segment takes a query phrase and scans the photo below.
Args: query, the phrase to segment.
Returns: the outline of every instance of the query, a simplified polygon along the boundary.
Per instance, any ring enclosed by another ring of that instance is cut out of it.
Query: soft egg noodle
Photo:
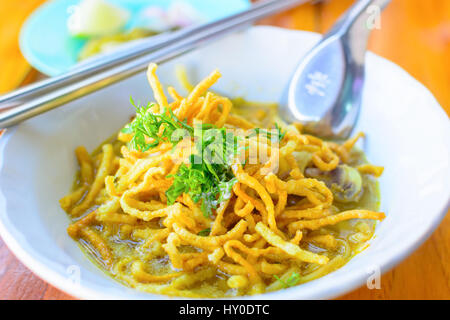
[[[186,193],[179,196],[174,204],[169,205],[166,194],[182,162],[186,163],[188,156],[185,151],[190,148],[193,141],[189,138],[175,146],[166,141],[144,152],[133,150],[127,143],[132,139],[132,135],[121,132],[116,139],[102,145],[101,149],[91,155],[82,146],[74,150],[80,167],[75,190],[60,201],[62,208],[68,212],[73,221],[68,230],[69,235],[78,241],[102,268],[123,283],[143,291],[168,295],[191,297],[221,297],[263,293],[303,283],[321,277],[345,264],[352,256],[365,248],[374,231],[375,221],[384,219],[385,214],[377,211],[379,202],[376,178],[382,174],[382,168],[367,164],[363,154],[353,147],[362,134],[342,143],[330,142],[302,133],[300,125],[288,125],[277,119],[285,134],[277,145],[262,136],[244,137],[245,142],[268,152],[268,161],[254,164],[236,159],[230,167],[237,181],[232,188],[231,197],[216,208],[211,216],[205,216],[198,204]],[[172,87],[167,88],[173,102],[169,102],[155,73],[157,66],[151,63],[148,69],[148,79],[156,100],[151,112],[160,113],[166,105],[178,119],[186,120],[189,125],[200,122],[228,128],[252,129],[262,122],[267,111],[234,107],[232,101],[208,90],[221,76],[219,71],[214,71],[190,91],[187,97],[183,97]]]

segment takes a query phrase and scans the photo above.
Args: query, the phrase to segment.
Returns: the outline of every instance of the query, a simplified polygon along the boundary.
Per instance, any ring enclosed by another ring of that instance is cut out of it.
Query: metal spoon
[[[349,9],[324,37],[301,61],[294,73],[284,96],[280,109],[281,116],[288,122],[297,121],[305,125],[305,130],[313,134],[328,138],[347,138],[351,132],[357,120],[361,103],[364,80],[364,65],[367,42],[372,29],[379,28],[380,12],[391,0],[359,0]]]

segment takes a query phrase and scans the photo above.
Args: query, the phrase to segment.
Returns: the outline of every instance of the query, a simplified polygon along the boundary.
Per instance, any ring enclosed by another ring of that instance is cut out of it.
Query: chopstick
[[[254,21],[281,11],[289,9],[297,5],[307,2],[309,0],[268,0],[255,3],[251,9],[205,25],[180,30],[171,34],[157,36],[130,48],[80,66],[72,71],[57,77],[51,78],[37,83],[11,93],[0,98],[0,109],[7,107],[15,107],[0,114],[0,128],[7,128],[35,116],[122,80],[134,75],[144,70],[149,62],[162,63],[194,49],[200,46],[218,39],[232,32],[242,29]]]

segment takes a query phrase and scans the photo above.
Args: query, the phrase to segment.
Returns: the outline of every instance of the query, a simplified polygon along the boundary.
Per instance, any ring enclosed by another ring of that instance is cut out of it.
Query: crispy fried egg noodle
[[[303,133],[300,125],[294,124],[289,125],[276,118],[267,120],[271,111],[264,105],[248,108],[208,90],[222,76],[216,69],[195,87],[188,84],[189,93],[185,98],[172,87],[167,88],[172,102],[168,99],[156,74],[157,65],[150,63],[147,75],[156,101],[148,111],[158,115],[169,111],[188,126],[194,126],[200,123],[212,125],[216,128],[259,132],[260,128],[269,129],[276,123],[281,127],[282,136],[264,135],[239,134],[240,152],[235,153],[230,167],[233,178],[229,196],[212,208],[212,214],[205,215],[201,204],[184,191],[172,204],[166,193],[174,181],[174,176],[184,164],[189,166],[189,157],[195,148],[195,138],[185,136],[176,144],[169,139],[156,143],[148,136],[145,142],[153,145],[146,151],[131,148],[132,134],[120,132],[117,138],[105,143],[90,155],[83,146],[74,151],[80,167],[73,192],[60,200],[61,206],[74,221],[68,228],[69,235],[80,243],[94,261],[115,278],[128,286],[151,293],[189,297],[224,297],[256,294],[277,290],[316,279],[342,266],[357,253],[367,247],[367,242],[373,235],[376,222],[384,219],[384,213],[378,212],[379,198],[376,178],[382,174],[383,168],[368,164],[363,154],[353,146],[363,134],[341,143],[326,141]]]

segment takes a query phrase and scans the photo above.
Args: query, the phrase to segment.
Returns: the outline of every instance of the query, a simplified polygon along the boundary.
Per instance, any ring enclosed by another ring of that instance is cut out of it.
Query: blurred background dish
[[[32,66],[46,75],[53,76],[66,72],[80,61],[102,52],[113,50],[123,43],[194,24],[213,21],[247,9],[251,5],[249,0],[217,0],[211,1],[195,0],[54,0],[44,4],[31,15],[22,27],[19,42],[22,53]]]

